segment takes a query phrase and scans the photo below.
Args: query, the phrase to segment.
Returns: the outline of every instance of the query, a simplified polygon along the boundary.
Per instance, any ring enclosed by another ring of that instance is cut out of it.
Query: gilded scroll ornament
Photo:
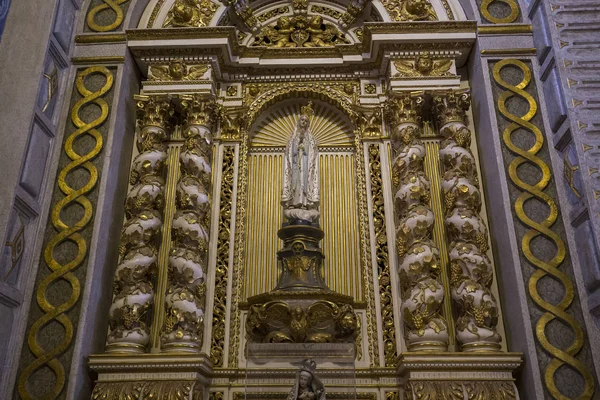
[[[251,341],[269,343],[316,343],[355,342],[359,329],[359,323],[353,308],[350,304],[325,300],[311,301],[309,307],[303,307],[298,304],[292,305],[290,300],[281,296],[282,300],[277,299],[261,304],[251,306],[246,324],[246,331]],[[301,302],[305,302],[310,296],[308,292]]]
[[[449,71],[452,65],[452,60],[444,60],[434,61],[429,52],[424,52],[416,57],[414,61],[397,60],[393,62],[398,72],[393,76],[398,77],[432,77],[453,76],[453,74]]]
[[[167,15],[165,22],[163,23],[163,27],[201,27],[208,26],[212,18],[215,14],[219,6],[210,0],[176,0]]]
[[[437,21],[438,17],[429,0],[381,0],[384,6],[388,12],[393,22],[394,21]]]
[[[348,5],[345,12],[341,16],[339,22],[342,27],[346,29],[360,16],[369,0],[352,0]]]
[[[394,317],[394,309],[391,282],[391,276],[387,238],[382,175],[382,168],[380,158],[379,143],[374,143],[369,145],[368,150],[372,205],[373,203],[373,220],[375,231],[375,243],[377,270],[377,274],[379,289],[384,347],[384,358],[385,366],[395,366],[397,356]]]
[[[448,325],[441,313],[444,301],[445,293],[442,281],[439,250],[433,239],[434,214],[430,206],[431,188],[430,182],[425,173],[424,165],[426,150],[421,138],[421,110],[423,103],[423,95],[419,93],[390,99],[387,105],[387,113],[391,128],[391,140],[393,153],[392,184],[394,192],[394,209],[396,217],[396,248],[399,265],[398,270],[401,286],[402,309],[406,344],[409,351],[429,350],[446,351],[448,346]]]
[[[262,23],[276,16],[286,14],[290,12],[290,10],[288,6],[282,6],[268,11],[257,16],[257,20]]]
[[[361,264],[363,268],[363,272],[364,294],[367,305],[367,311],[366,315],[367,323],[368,352],[371,366],[378,365],[377,361],[379,356],[378,343],[376,339],[376,311],[374,295],[374,285],[369,240],[368,242],[369,230],[366,178],[366,172],[363,143],[361,139],[362,133],[360,129],[362,125],[357,123],[357,128],[355,135],[356,166],[358,207],[361,250]]]
[[[148,81],[192,81],[202,79],[209,68],[208,64],[193,65],[189,66],[185,64],[182,60],[174,59],[167,65],[151,65],[149,68]]]
[[[523,62],[515,59],[505,59],[496,63],[493,68],[493,80],[504,89],[497,101],[498,112],[510,121],[502,133],[504,144],[516,156],[509,165],[508,173],[512,183],[523,191],[515,201],[514,207],[517,218],[529,229],[522,238],[521,247],[523,254],[536,269],[529,279],[528,291],[532,299],[545,312],[536,323],[536,337],[542,347],[552,358],[545,369],[544,380],[547,389],[555,399],[568,399],[557,387],[555,376],[560,368],[566,366],[581,376],[585,383],[578,399],[589,399],[593,396],[595,383],[592,374],[587,366],[575,357],[581,350],[584,344],[585,336],[581,323],[568,312],[575,298],[575,287],[569,276],[559,269],[566,256],[566,245],[559,235],[551,228],[558,219],[558,209],[556,201],[545,191],[552,179],[551,169],[538,154],[544,145],[544,136],[540,129],[531,121],[537,113],[538,105],[534,97],[525,91],[531,83],[532,72],[529,66]],[[559,323],[567,325],[574,334],[573,341],[567,349],[557,348],[546,336],[547,326],[555,320]],[[554,304],[543,298],[538,287],[541,280],[549,276],[564,287],[561,301]],[[539,235],[553,243],[556,250],[555,254],[545,255],[544,259],[538,258],[532,249],[532,243]],[[549,211],[548,216],[542,221],[528,214],[526,203],[533,199],[544,203]],[[529,109],[524,115],[513,114],[506,105],[514,96],[527,102]],[[534,143],[530,148],[519,147],[512,139],[513,132],[518,131],[533,135]],[[515,86],[504,79],[502,72],[505,67],[517,68],[522,73],[523,79]],[[522,165],[533,165],[540,171],[542,176],[537,183],[532,184],[530,179],[520,175]]]
[[[374,108],[376,109],[361,112],[357,114],[355,124],[360,127],[360,131],[363,137],[368,138],[381,137],[383,130],[383,112],[382,108]]]
[[[109,314],[109,333],[107,339],[107,352],[143,352],[150,339],[150,330],[146,320],[154,299],[154,276],[156,272],[160,232],[163,224],[164,184],[164,171],[167,152],[165,141],[169,135],[167,126],[172,110],[169,100],[158,97],[136,96],[138,133],[137,146],[139,153],[133,161],[130,176],[131,189],[128,194],[125,209],[127,219],[122,229],[120,251],[121,259],[116,269],[113,290],[113,300]]]
[[[51,222],[56,231],[46,243],[43,254],[45,263],[51,271],[39,284],[36,290],[37,302],[43,314],[30,328],[27,337],[28,346],[35,359],[21,371],[18,382],[19,395],[24,399],[33,399],[29,385],[38,383],[31,380],[33,374],[41,368],[48,368],[53,372],[55,379],[52,383],[48,382],[44,398],[53,399],[57,398],[63,390],[66,378],[64,367],[58,359],[70,346],[73,338],[73,325],[66,313],[78,303],[80,292],[80,280],[72,273],[75,269],[83,267],[86,260],[88,244],[82,233],[92,220],[94,211],[92,203],[86,196],[94,189],[98,181],[98,170],[92,161],[103,149],[103,137],[97,128],[106,122],[109,114],[109,106],[104,97],[113,85],[113,73],[105,67],[90,67],[77,73],[75,86],[81,98],[74,105],[71,111],[71,120],[77,129],[68,135],[64,143],[64,150],[71,161],[58,172],[57,185],[64,196],[52,206]],[[39,335],[47,335],[44,331],[50,324],[61,325],[64,332],[57,335],[56,342],[53,348],[45,348],[38,340]],[[67,242],[76,247],[76,253],[69,259],[55,258],[55,251]],[[83,210],[78,221],[64,221],[63,216],[74,204],[78,204]],[[62,303],[58,304],[48,298],[49,290],[63,290],[68,296]],[[86,170],[87,182],[79,182],[77,189],[70,186],[73,176],[82,170]],[[100,75],[104,81],[102,87],[94,91],[88,89],[89,79]],[[84,154],[73,146],[80,140],[89,141],[93,143]],[[88,121],[84,120],[92,108],[100,108],[100,113],[96,118]],[[57,289],[56,284],[64,285],[66,281],[71,289]]]
[[[497,333],[498,313],[497,301],[491,291],[493,272],[491,261],[486,254],[489,248],[487,227],[480,214],[482,203],[475,159],[471,151],[471,132],[467,126],[467,112],[470,106],[470,94],[466,91],[450,91],[433,95],[433,109],[440,128],[440,132],[444,139],[440,146],[440,158],[443,171],[442,184],[445,206],[446,229],[449,243],[450,275],[450,282],[452,297],[456,306],[457,316],[456,322],[457,338],[462,344],[462,351],[496,351],[500,349],[501,336]]]
[[[340,30],[332,24],[324,22],[322,17],[318,15],[310,16],[299,15],[294,17],[282,16],[279,18],[274,26],[267,26],[262,29],[251,46],[261,46],[279,48],[312,47],[330,47],[340,44],[348,44],[350,42]]]
[[[92,31],[99,32],[108,32],[116,30],[121,26],[124,20],[124,12],[122,6],[130,0],[102,0],[102,2],[89,10],[86,20],[88,26]],[[96,23],[96,15],[106,12],[111,13],[114,17],[110,23],[103,25]]]
[[[169,256],[168,271],[168,287],[165,298],[166,315],[161,336],[162,350],[167,352],[178,351],[196,352],[200,349],[204,327],[204,315],[206,284],[206,274],[209,238],[208,221],[211,207],[210,200],[210,184],[212,172],[212,139],[211,126],[215,108],[213,102],[198,95],[183,97],[182,104],[184,123],[183,135],[185,139],[179,158],[181,173],[176,190],[176,210],[172,225],[172,245]]]
[[[215,367],[223,367],[223,361],[226,329],[227,295],[227,286],[228,282],[231,223],[234,179],[235,147],[231,146],[226,146],[223,150],[222,173],[220,201],[219,227],[218,230],[214,296],[211,343],[211,351],[210,355],[211,361]]]
[[[232,303],[230,309],[230,313],[231,317],[230,321],[229,358],[229,367],[237,367],[239,362],[238,357],[238,352],[240,340],[240,327],[241,323],[240,319],[239,305],[242,294],[243,276],[242,266],[243,266],[245,231],[245,227],[247,200],[248,158],[249,137],[246,124],[241,127],[241,144],[239,150],[239,162],[237,186],[236,215],[234,252],[234,266],[232,288]]]

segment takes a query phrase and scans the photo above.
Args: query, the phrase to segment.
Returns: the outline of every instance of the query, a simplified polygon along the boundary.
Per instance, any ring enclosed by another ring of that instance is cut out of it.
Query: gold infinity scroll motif
[[[115,30],[123,23],[124,17],[124,13],[121,7],[122,4],[127,2],[130,0],[102,0],[102,3],[92,8],[88,13],[86,20],[89,27],[92,31],[101,32],[107,32]],[[96,22],[96,17],[100,12],[111,10],[114,14],[114,21],[106,25],[101,25]]]
[[[516,21],[520,13],[520,9],[517,0],[483,0],[480,7],[480,11],[484,18],[494,24],[505,24],[512,23]],[[510,9],[510,14],[505,17],[496,17],[492,15],[489,10],[490,5],[494,3],[503,3],[507,5]]]
[[[552,177],[550,168],[537,154],[544,145],[544,137],[539,128],[530,122],[537,112],[537,101],[524,90],[530,83],[532,76],[530,68],[524,63],[515,59],[504,59],[495,64],[493,70],[494,81],[507,90],[500,95],[497,106],[501,114],[512,122],[503,130],[503,140],[508,149],[518,156],[509,164],[509,175],[512,182],[523,191],[515,201],[516,214],[520,221],[531,229],[524,235],[521,244],[523,253],[529,262],[537,268],[530,278],[528,288],[530,296],[539,307],[546,311],[538,321],[536,327],[536,336],[541,345],[553,358],[547,366],[545,373],[545,383],[548,390],[553,397],[561,400],[570,398],[561,393],[557,387],[554,377],[558,369],[566,364],[582,376],[585,382],[585,387],[578,399],[590,399],[594,392],[594,380],[587,366],[574,357],[582,349],[584,342],[584,332],[579,322],[565,311],[571,306],[575,296],[574,285],[568,276],[558,268],[566,257],[566,245],[559,235],[550,229],[558,217],[558,209],[554,199],[544,192]],[[575,340],[567,350],[558,349],[548,339],[545,332],[547,324],[557,319],[568,325],[575,334]],[[564,296],[558,304],[552,304],[543,299],[538,290],[538,282],[548,274],[563,285],[565,292]],[[531,248],[531,242],[540,235],[553,242],[557,250],[553,258],[547,262],[535,256]],[[527,215],[524,205],[527,201],[536,198],[547,205],[550,211],[546,219],[539,224]],[[525,182],[518,174],[519,167],[527,162],[537,167],[542,174],[541,179],[533,186]],[[512,135],[516,130],[527,131],[534,135],[535,143],[528,149],[519,148],[512,140]],[[524,100],[529,104],[529,111],[522,117],[507,111],[506,102],[516,96]],[[501,75],[502,69],[507,66],[516,67],[523,73],[523,80],[515,86],[505,81]]]
[[[65,384],[65,370],[57,357],[67,350],[73,338],[73,325],[66,313],[78,302],[80,293],[80,282],[72,271],[81,266],[87,254],[88,244],[80,232],[84,230],[93,217],[93,206],[89,199],[85,196],[93,190],[98,180],[98,170],[91,161],[99,154],[103,146],[103,139],[101,134],[96,128],[105,122],[109,113],[109,104],[102,98],[113,86],[113,75],[106,67],[90,67],[78,73],[76,81],[76,89],[83,98],[76,102],[72,109],[71,118],[77,129],[65,139],[64,150],[71,161],[58,173],[58,185],[65,197],[59,200],[53,207],[51,215],[52,224],[58,232],[49,240],[44,249],[44,261],[53,272],[40,282],[36,292],[37,303],[45,314],[31,326],[28,336],[28,346],[36,359],[24,368],[19,377],[18,388],[21,399],[33,399],[27,388],[28,380],[34,372],[44,367],[50,368],[55,376],[54,387],[42,398],[51,399],[58,397]],[[37,340],[41,330],[55,320],[64,327],[64,337],[53,349],[45,349]],[[52,304],[46,295],[49,287],[60,281],[67,281],[71,287],[70,297],[60,305]],[[56,260],[53,253],[66,242],[77,246],[77,254],[69,260]],[[83,168],[88,172],[88,181],[77,189],[71,187],[67,180],[68,175]],[[76,202],[84,211],[79,221],[68,224],[62,220],[62,216]],[[81,156],[73,147],[76,140],[91,137],[95,142],[94,148]],[[102,75],[105,79],[103,87],[96,91],[91,91],[86,88],[86,78],[94,75]],[[101,114],[94,121],[86,122],[79,117],[81,111],[87,111],[91,105],[100,108]]]

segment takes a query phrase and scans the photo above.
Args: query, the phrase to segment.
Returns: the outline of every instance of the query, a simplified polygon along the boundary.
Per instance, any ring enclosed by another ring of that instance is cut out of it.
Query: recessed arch
[[[352,107],[352,102],[349,96],[332,89],[327,83],[309,84],[299,83],[295,84],[280,85],[263,93],[261,93],[249,107],[248,113],[249,117],[249,125],[253,126],[260,115],[274,103],[290,98],[301,98],[322,100],[339,108],[347,117],[349,121],[353,121],[356,114]]]

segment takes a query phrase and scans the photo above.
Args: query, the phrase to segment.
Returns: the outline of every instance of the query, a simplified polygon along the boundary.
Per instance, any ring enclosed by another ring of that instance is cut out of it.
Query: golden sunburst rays
[[[270,114],[257,124],[254,137],[252,139],[252,147],[285,147],[295,127],[300,114],[302,103],[295,100],[297,103],[289,103],[271,112]],[[317,141],[318,146],[323,147],[348,146],[353,144],[352,128],[347,120],[342,115],[333,109],[318,103],[314,105],[315,113],[311,120],[311,132]]]

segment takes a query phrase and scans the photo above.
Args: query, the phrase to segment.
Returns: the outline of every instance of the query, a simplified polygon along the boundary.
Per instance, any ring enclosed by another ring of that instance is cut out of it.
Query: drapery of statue
[[[319,214],[319,160],[318,149],[315,138],[310,131],[310,118],[313,114],[312,101],[301,108],[301,115],[286,147],[283,168],[283,184],[281,198],[281,203],[284,209],[284,216],[290,221],[305,221],[314,222],[318,220]]]
[[[278,283],[273,290],[248,298],[249,308],[246,329],[252,342],[292,343],[313,342],[353,342],[358,334],[359,323],[353,308],[353,298],[335,292],[328,288],[324,280],[323,267],[324,256],[319,243],[325,235],[319,224],[319,163],[317,142],[310,132],[310,119],[313,113],[312,102],[301,108],[301,114],[285,149],[281,203],[286,221],[278,232],[278,236],[283,242],[283,248],[277,252],[280,269]]]

